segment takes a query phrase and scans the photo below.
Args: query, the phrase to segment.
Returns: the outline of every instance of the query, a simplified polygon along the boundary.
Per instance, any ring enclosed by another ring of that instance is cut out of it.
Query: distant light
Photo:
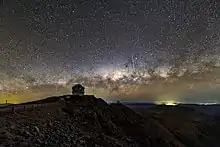
[[[165,104],[165,105],[169,105],[174,106],[178,104],[172,102],[168,102],[166,103]]]
[[[173,101],[156,101],[155,103],[159,105],[163,105],[162,104],[164,105],[173,106],[177,105],[177,102]]]

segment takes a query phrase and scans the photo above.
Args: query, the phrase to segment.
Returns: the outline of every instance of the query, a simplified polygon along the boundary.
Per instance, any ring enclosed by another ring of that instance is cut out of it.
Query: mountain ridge
[[[24,110],[7,114],[1,116],[1,123],[0,144],[5,146],[9,145],[14,146],[55,146],[103,146],[107,147],[114,146],[157,147],[174,147],[199,146],[203,147],[203,145],[198,143],[197,139],[192,143],[188,143],[189,139],[182,139],[188,137],[183,133],[178,135],[179,130],[172,129],[172,125],[169,121],[179,122],[179,128],[183,129],[185,126],[181,127],[182,123],[175,119],[176,114],[172,114],[173,118],[170,116],[168,120],[164,116],[171,114],[168,109],[172,109],[171,107],[167,108],[154,107],[149,109],[132,109],[120,103],[115,103],[109,104],[102,99],[91,95],[80,96],[64,95],[65,96],[51,97],[36,102],[23,103],[27,105],[41,104],[41,107],[29,107]],[[185,117],[185,115],[181,114],[179,109],[172,108]],[[186,107],[182,109],[187,113],[193,111],[185,111]],[[164,112],[164,115],[158,114]],[[171,112],[175,112],[174,110],[170,110]],[[220,135],[219,131],[216,135]],[[187,123],[190,125],[190,121]],[[212,133],[210,136],[213,137]]]

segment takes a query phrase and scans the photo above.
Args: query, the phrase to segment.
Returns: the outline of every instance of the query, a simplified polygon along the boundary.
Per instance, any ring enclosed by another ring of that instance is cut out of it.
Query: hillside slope
[[[174,135],[175,135],[178,140],[183,143],[187,146],[194,147],[206,147],[210,145],[212,145],[212,147],[219,147],[220,145],[219,139],[220,135],[220,121],[219,117],[217,117],[203,113],[197,107],[177,106],[161,106],[163,105],[148,109],[135,109],[136,112],[146,119],[151,118],[158,122],[157,123],[162,125]],[[201,106],[204,107],[204,112],[209,107],[208,105],[205,109],[205,106]]]
[[[70,99],[63,101],[59,100],[55,101],[54,100],[49,103],[46,99],[47,104],[41,101],[41,104],[46,104],[39,107],[29,108],[23,111],[1,115],[0,128],[1,128],[0,137],[0,144],[7,146],[8,145],[19,147],[28,146],[61,146],[101,146],[105,147],[120,146],[125,147],[129,146],[136,147],[188,147],[188,143],[178,137],[178,135],[171,130],[169,126],[160,122],[156,117],[145,117],[146,115],[139,114],[127,107],[119,103],[115,104],[107,104],[104,100],[96,98],[92,96],[85,96],[81,97],[73,96],[62,96],[62,98],[69,97]]]

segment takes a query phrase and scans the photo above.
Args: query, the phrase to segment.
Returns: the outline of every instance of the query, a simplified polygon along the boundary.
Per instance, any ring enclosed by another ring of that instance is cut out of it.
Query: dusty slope
[[[153,118],[157,123],[162,125],[174,135],[175,135],[178,140],[183,143],[187,146],[194,147],[206,147],[211,145],[213,147],[219,147],[220,145],[219,139],[220,135],[220,120],[218,117],[214,117],[200,112],[202,111],[197,111],[197,108],[190,107],[174,106],[160,106],[149,109],[135,109],[138,113],[146,119],[151,118]]]
[[[1,119],[0,124],[1,128],[0,137],[0,143],[5,145],[9,144],[16,147],[23,146],[98,146],[110,147],[114,146],[124,146],[163,147],[185,147],[185,142],[179,138],[170,130],[169,125],[163,124],[153,117],[149,117],[147,118],[140,115],[131,109],[121,104],[112,104],[110,105],[101,99],[98,99],[92,96],[76,97],[72,96],[70,101],[60,101],[54,102],[41,107],[35,108],[30,107],[26,110],[7,114],[2,114],[0,118]],[[70,96],[62,96],[65,97],[70,97]]]

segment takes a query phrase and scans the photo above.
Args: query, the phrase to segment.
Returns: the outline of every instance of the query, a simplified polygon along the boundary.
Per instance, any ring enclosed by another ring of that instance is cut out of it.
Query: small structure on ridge
[[[73,86],[72,89],[72,94],[75,96],[83,96],[85,92],[85,87],[80,84],[77,84]]]

